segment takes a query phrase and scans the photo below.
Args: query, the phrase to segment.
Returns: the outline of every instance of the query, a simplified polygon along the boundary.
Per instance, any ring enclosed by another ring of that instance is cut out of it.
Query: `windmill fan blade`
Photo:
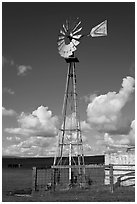
[[[81,23],[81,21],[79,22],[78,23],[74,28],[72,31],[75,31],[77,28]]]
[[[61,30],[60,29],[60,33],[64,35],[65,37],[65,32],[64,32]]]
[[[76,47],[80,42],[74,39],[72,39],[72,42]]]
[[[62,50],[60,51],[59,52],[59,53],[62,57],[67,58],[71,55],[72,55],[72,52],[65,52]]]
[[[73,43],[73,42],[70,43],[71,47],[71,48],[73,52],[77,50],[75,49],[77,49]]]
[[[69,27],[68,23],[68,20],[66,20],[66,27],[67,31]]]
[[[67,32],[67,30],[64,24],[63,25],[64,31]]]
[[[64,36],[59,36],[59,40],[64,39],[66,37]]]
[[[72,48],[71,44],[66,45],[66,44],[61,48],[63,52],[64,51],[68,53],[71,52],[72,52]]]
[[[61,50],[62,48],[65,44],[65,42],[64,42],[58,46],[58,50]]]
[[[75,38],[76,39],[81,39],[79,38],[83,35],[79,34],[81,35],[75,35],[74,34],[73,39]]]
[[[65,52],[70,52],[71,51],[71,47],[69,43],[67,46],[66,44],[63,48],[63,50],[67,51]]]
[[[61,45],[58,49],[59,49],[59,53],[62,57],[67,58],[72,55],[72,54],[76,49],[77,48],[73,45],[72,41],[70,44],[66,45],[65,43]]]
[[[73,35],[74,35],[82,30],[82,27],[79,28],[79,29],[74,32],[73,31]]]
[[[65,40],[61,40],[56,43],[59,45],[61,45],[64,41]]]

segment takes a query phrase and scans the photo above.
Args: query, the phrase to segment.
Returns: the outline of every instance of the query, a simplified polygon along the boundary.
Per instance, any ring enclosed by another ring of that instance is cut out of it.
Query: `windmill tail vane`
[[[80,41],[81,39],[81,38],[86,37],[98,37],[107,36],[107,20],[104,21],[91,29],[90,33],[81,35],[81,36]]]
[[[91,30],[90,34],[86,35],[88,36],[95,37],[107,36],[107,20],[104,21],[93,28]]]

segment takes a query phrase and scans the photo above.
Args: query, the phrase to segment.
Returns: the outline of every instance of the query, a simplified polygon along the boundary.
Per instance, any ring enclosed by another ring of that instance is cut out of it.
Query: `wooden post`
[[[121,178],[119,176],[117,180],[118,186],[119,188],[121,184]]]
[[[113,179],[113,165],[111,164],[109,164],[109,169],[110,167],[109,171],[110,181],[110,190],[112,194],[114,190]]]
[[[37,178],[37,169],[38,168],[34,167],[32,169],[32,192],[33,194],[36,190]]]

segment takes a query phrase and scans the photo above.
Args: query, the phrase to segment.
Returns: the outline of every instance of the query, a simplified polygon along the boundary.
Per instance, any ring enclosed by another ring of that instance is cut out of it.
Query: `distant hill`
[[[33,167],[49,167],[53,165],[54,158],[52,157],[21,157],[4,156],[2,158],[2,166],[3,168],[7,168],[13,164],[20,164],[21,166],[21,168],[27,168],[31,169]],[[86,165],[93,164],[104,164],[104,155],[97,155],[95,156],[84,156],[85,163]],[[62,159],[67,161],[68,164],[67,158],[64,158]]]
[[[16,156],[12,156],[8,155],[4,156],[6,155],[2,156],[2,159],[11,158],[20,158],[22,157]]]

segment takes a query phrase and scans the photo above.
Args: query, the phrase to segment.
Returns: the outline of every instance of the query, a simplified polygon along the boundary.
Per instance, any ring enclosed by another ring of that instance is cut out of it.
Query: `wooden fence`
[[[102,166],[96,165],[85,165],[85,167],[86,185],[92,185],[90,186],[96,185],[100,186],[101,185],[105,185],[105,184],[110,186],[110,191],[113,193],[114,190],[122,185],[127,182],[127,185],[134,186],[135,184],[135,165],[129,164],[110,164],[108,165],[100,165]],[[69,172],[68,173],[68,168],[56,169],[56,170],[52,168],[39,168],[33,167],[32,176],[32,192],[38,191],[55,190],[61,188],[65,188],[67,187],[69,182],[68,178]],[[75,172],[75,167],[73,170],[74,174]]]
[[[133,164],[108,164],[110,165],[105,165],[105,180],[106,182],[107,179],[108,183],[104,182],[106,183],[104,184],[110,184],[110,191],[113,193],[116,188],[124,185],[125,186],[135,186],[135,165]]]

